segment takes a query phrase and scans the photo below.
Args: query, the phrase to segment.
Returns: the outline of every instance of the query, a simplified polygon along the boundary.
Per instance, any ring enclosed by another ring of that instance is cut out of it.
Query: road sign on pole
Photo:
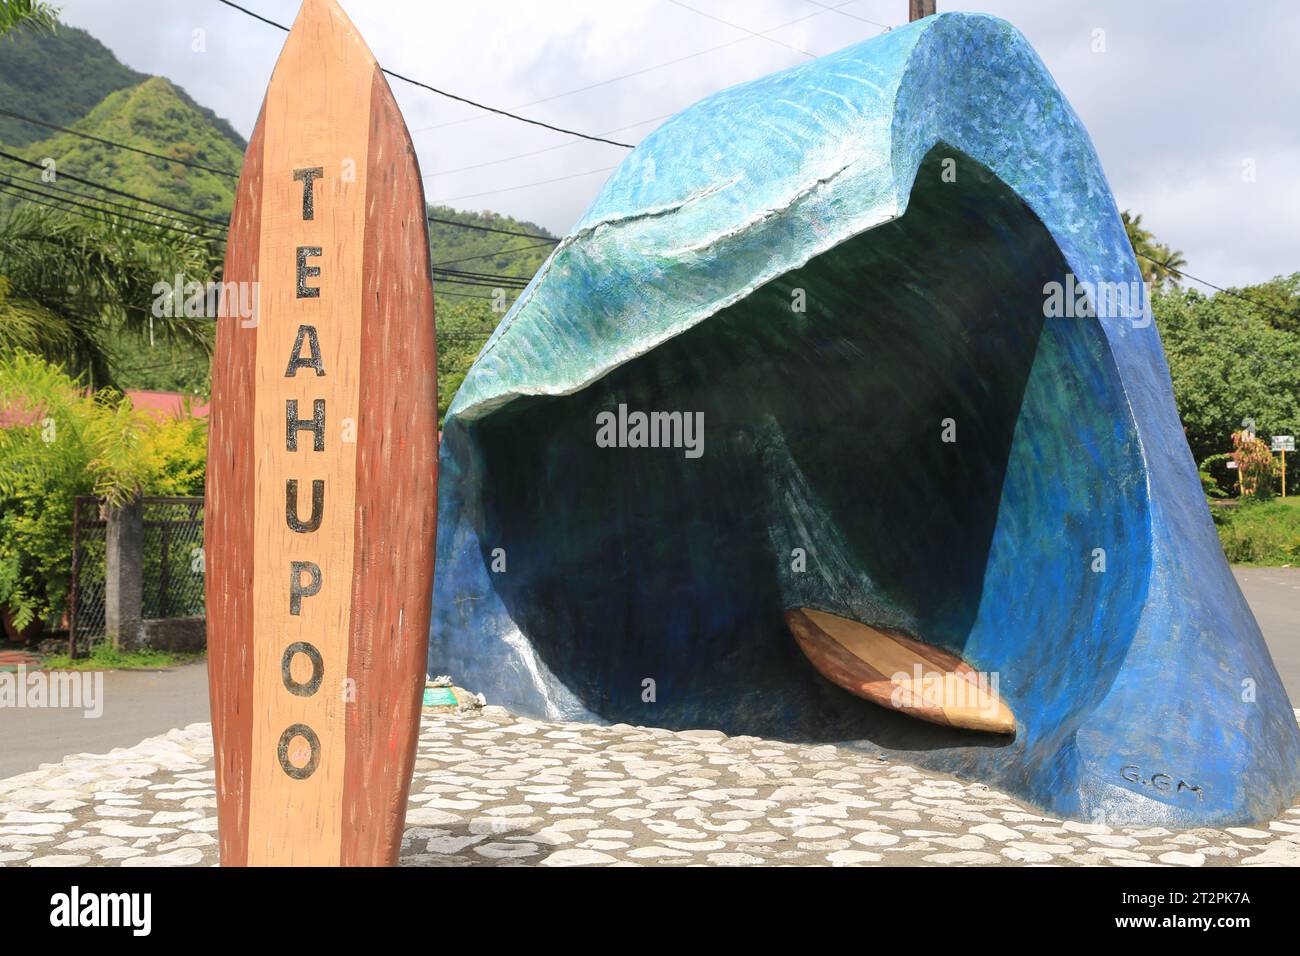
[[[1281,497],[1286,498],[1286,451],[1295,452],[1295,437],[1291,435],[1274,435],[1272,439],[1272,450],[1281,454],[1282,473],[1281,478]]]

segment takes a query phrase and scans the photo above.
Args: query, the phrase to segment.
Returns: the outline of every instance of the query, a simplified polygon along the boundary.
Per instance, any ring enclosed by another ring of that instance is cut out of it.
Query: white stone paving
[[[1054,819],[982,784],[963,782],[896,762],[832,747],[790,744],[714,732],[545,722],[519,718],[492,706],[476,713],[424,716],[401,860],[407,866],[726,865],[1099,865],[1132,866],[1300,865],[1300,805],[1262,826],[1174,832],[1163,828],[1114,827]],[[104,755],[82,754],[0,782],[0,865],[61,866],[210,866],[218,860],[210,724],[194,724]]]

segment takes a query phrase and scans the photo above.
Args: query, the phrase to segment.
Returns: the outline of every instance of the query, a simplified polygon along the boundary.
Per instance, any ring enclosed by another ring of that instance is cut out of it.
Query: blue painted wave
[[[506,317],[456,394],[444,430],[430,667],[523,714],[723,730],[903,752],[916,763],[986,780],[1056,813],[1080,818],[1182,826],[1266,820],[1300,791],[1300,733],[1258,629],[1223,559],[1179,424],[1157,329],[1140,315],[1044,316],[1048,283],[1135,283],[1141,279],[1089,137],[1022,36],[994,17],[949,13],[708,98],[668,121],[630,154]],[[823,679],[800,654],[781,616],[791,606],[809,606],[910,632],[994,674],[1019,723],[1014,741],[927,725],[857,699]],[[602,415],[620,410],[703,415],[702,447],[608,447],[596,438]]]

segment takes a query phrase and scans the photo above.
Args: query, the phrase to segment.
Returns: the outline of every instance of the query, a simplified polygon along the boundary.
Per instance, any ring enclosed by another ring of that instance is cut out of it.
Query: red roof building
[[[173,417],[178,418],[184,416],[186,399],[190,401],[189,413],[191,417],[200,418],[208,417],[210,407],[207,402],[195,396],[187,396],[182,393],[138,390],[127,390],[125,394],[132,403],[134,408],[145,411],[159,418]],[[10,407],[0,409],[0,428],[31,424],[37,419],[35,413]]]

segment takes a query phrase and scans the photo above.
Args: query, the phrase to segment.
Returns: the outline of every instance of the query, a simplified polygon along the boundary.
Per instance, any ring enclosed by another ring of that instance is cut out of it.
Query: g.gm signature
[[[1163,772],[1150,773],[1136,765],[1125,765],[1120,772],[1121,777],[1129,782],[1152,788],[1163,793],[1172,793],[1176,795],[1184,793],[1195,794],[1198,801],[1203,800],[1204,795],[1201,786]]]

